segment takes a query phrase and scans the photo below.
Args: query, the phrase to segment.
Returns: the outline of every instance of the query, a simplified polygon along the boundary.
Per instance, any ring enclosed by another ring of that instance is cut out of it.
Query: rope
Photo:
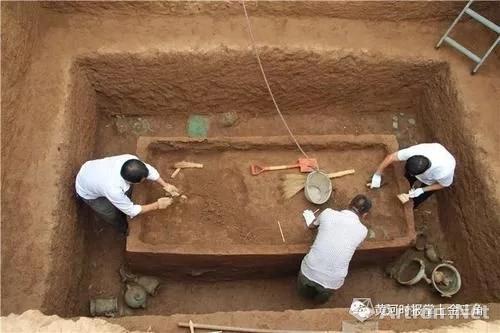
[[[305,151],[304,151],[292,132],[287,123],[279,108],[272,91],[268,81],[263,67],[261,62],[259,53],[256,46],[255,40],[251,26],[250,20],[247,12],[245,4],[245,0],[243,0],[242,3],[247,23],[248,27],[249,34],[252,42],[252,46],[254,50],[261,72],[269,93],[271,97],[275,107],[278,113],[290,136],[302,154],[307,158],[309,158]]]

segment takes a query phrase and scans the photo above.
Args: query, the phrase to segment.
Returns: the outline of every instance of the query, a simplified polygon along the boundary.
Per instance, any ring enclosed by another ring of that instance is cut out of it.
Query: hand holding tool
[[[402,193],[397,195],[398,199],[400,200],[402,204],[404,204],[409,201],[410,197],[409,198],[409,194],[405,193]]]
[[[179,191],[176,186],[167,183],[167,185],[163,187],[164,191],[165,191],[167,196],[176,197],[180,195]]]
[[[425,191],[421,188],[417,188],[415,189],[411,189],[408,194],[409,197],[411,198],[415,198],[423,194],[424,192]]]
[[[370,185],[370,188],[374,189],[375,188],[380,188],[382,180],[382,178],[380,174],[375,173],[372,178]]]
[[[157,201],[160,210],[161,209],[165,209],[172,204],[173,200],[172,198],[164,197],[160,198]]]
[[[315,216],[314,212],[311,210],[304,210],[303,215],[304,218],[307,226],[308,228],[312,224],[316,217]]]

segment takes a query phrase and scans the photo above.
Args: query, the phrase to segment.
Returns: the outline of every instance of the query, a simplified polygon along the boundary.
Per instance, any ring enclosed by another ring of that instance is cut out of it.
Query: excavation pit
[[[117,273],[125,258],[125,240],[74,198],[74,178],[80,166],[87,160],[136,151],[137,136],[184,137],[189,116],[200,115],[210,119],[207,137],[277,136],[286,134],[265,85],[251,45],[240,2],[216,2],[100,3],[68,2],[51,4],[2,2],[2,64],[6,65],[2,74],[2,158],[2,314],[19,313],[29,309],[72,317],[88,314],[89,298],[122,297],[124,288]],[[498,182],[498,110],[499,58],[492,54],[478,76],[469,76],[470,61],[449,47],[436,51],[433,46],[464,4],[456,2],[364,2],[342,3],[305,1],[285,6],[280,2],[247,3],[261,59],[275,98],[293,132],[298,135],[357,134],[395,134],[401,147],[423,142],[442,142],[458,160],[454,185],[437,193],[415,213],[416,229],[425,231],[444,257],[454,261],[463,278],[463,288],[453,299],[453,303],[497,301],[500,296],[498,256],[494,255],[500,236]],[[272,321],[257,313],[223,314],[219,311],[279,311],[317,307],[301,300],[295,290],[296,274],[270,279],[245,280],[243,273],[240,280],[208,282],[197,279],[166,279],[146,310],[131,314],[154,331],[175,331],[162,317],[141,317],[145,314],[163,315],[220,312],[211,319],[214,323],[266,328],[340,330],[323,318],[342,317],[331,311],[305,318],[300,312],[274,313]],[[311,243],[313,236],[289,221],[281,220],[287,243],[283,244],[273,215],[262,209],[253,222],[235,198],[231,198],[239,220],[267,226],[257,235],[207,227],[215,221],[194,222],[186,227],[172,223],[180,232],[138,234],[146,246],[190,248],[192,253],[209,245],[228,244],[228,249],[254,246],[258,252],[269,246],[284,250]],[[353,297],[369,297],[378,304],[440,303],[444,301],[422,284],[406,289],[385,277],[378,252],[374,261],[350,268],[346,282],[325,307],[349,307]],[[475,52],[491,42],[474,20],[464,20],[463,31],[455,38]],[[260,163],[290,163],[300,156],[292,148],[275,161],[269,149],[263,149],[263,160],[253,159],[252,152],[232,151],[217,153]],[[238,183],[238,171],[248,171],[248,163],[233,173],[214,176],[214,195],[227,183],[233,189]],[[168,165],[160,173],[168,179],[172,158],[190,157],[188,150],[177,150],[150,162]],[[183,171],[175,183],[186,190],[189,200],[198,199],[187,186],[198,170]],[[359,175],[336,180],[337,193],[353,179],[357,191],[365,180]],[[286,217],[287,204],[273,198],[265,204]],[[375,169],[383,154],[373,151],[363,163]],[[278,174],[264,174],[257,180],[274,189]],[[342,208],[351,192],[335,195],[334,208]],[[332,148],[346,164],[333,165],[330,171],[357,166]],[[498,10],[479,10],[480,1],[473,8],[494,21]],[[243,256],[226,257],[226,271]],[[375,230],[376,239],[365,242],[365,247],[384,238],[380,230]],[[209,237],[209,230],[220,231],[221,238]],[[255,264],[255,255],[247,256],[249,264]],[[297,206],[303,208],[302,198],[296,197]],[[207,167],[218,160],[207,157]],[[161,231],[161,221],[150,223]],[[189,315],[189,320],[199,321],[203,318]],[[138,219],[131,227],[141,227]]]
[[[298,137],[301,143],[311,156],[317,159],[322,170],[333,172],[355,168],[356,174],[333,180],[335,195],[323,205],[315,206],[308,202],[302,192],[288,200],[283,199],[279,190],[280,176],[287,173],[299,173],[298,169],[265,172],[254,177],[250,174],[250,164],[272,165],[293,164],[299,156],[295,146],[288,137],[232,137],[203,139],[140,137],[136,154],[161,170],[172,172],[174,162],[189,161],[203,163],[203,169],[183,169],[172,182],[189,198],[185,201],[178,200],[168,209],[136,217],[130,224],[131,229],[127,242],[127,257],[130,265],[135,271],[170,276],[188,275],[209,278],[229,278],[248,277],[255,273],[260,277],[295,272],[302,258],[307,253],[315,234],[306,228],[302,215],[304,209],[328,208],[343,209],[356,194],[369,192],[374,204],[367,222],[375,237],[366,241],[356,255],[354,260],[382,260],[394,256],[410,245],[416,236],[411,205],[402,206],[396,198],[397,194],[408,190],[401,167],[389,168],[386,173],[389,183],[380,191],[368,191],[365,184],[373,172],[366,160],[381,160],[387,154],[398,149],[396,138],[390,135],[321,135]],[[152,202],[164,194],[158,185],[149,183],[134,188],[133,201],[140,203]],[[285,242],[281,236],[278,221],[281,225]]]

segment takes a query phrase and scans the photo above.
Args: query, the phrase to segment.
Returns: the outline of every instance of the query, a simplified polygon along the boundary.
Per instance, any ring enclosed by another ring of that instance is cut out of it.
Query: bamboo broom
[[[284,199],[289,199],[302,190],[305,186],[305,182],[307,178],[307,175],[297,174],[286,174],[281,177],[282,183],[281,181],[280,188],[281,192]],[[326,174],[331,179],[353,174],[356,173],[354,169],[347,170]]]

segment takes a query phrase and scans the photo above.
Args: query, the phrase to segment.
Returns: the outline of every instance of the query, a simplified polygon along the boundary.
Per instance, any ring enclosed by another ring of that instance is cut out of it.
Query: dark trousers
[[[125,214],[115,207],[108,199],[104,197],[100,197],[95,199],[84,199],[77,195],[84,202],[93,210],[100,219],[111,225],[117,229],[121,234],[127,235],[128,231],[128,222]],[[125,194],[130,197],[132,191],[132,187],[128,190]]]
[[[299,273],[297,281],[297,285],[298,291],[301,296],[305,298],[311,299],[318,303],[324,303],[328,301],[332,295],[333,291],[332,289],[328,289],[313,281],[309,279],[300,272]]]
[[[428,191],[430,192],[425,192],[419,196],[415,198],[411,199],[413,200],[413,209],[417,208],[417,207],[434,193],[434,191]],[[409,182],[411,187],[418,179],[416,177],[411,175],[406,172],[405,175],[406,178]],[[423,184],[424,186],[426,185],[424,184]]]

